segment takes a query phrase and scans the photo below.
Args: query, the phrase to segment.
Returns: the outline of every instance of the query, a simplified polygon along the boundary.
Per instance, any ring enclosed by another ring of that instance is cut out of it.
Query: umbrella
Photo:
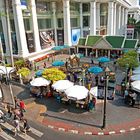
[[[88,91],[89,93],[88,89],[83,86],[82,86],[77,85],[73,86],[65,90],[65,94],[66,94],[68,99],[73,99],[80,100],[85,99],[88,95]]]
[[[106,62],[110,62],[110,59],[106,57],[102,57],[98,58],[98,61],[102,63]]]
[[[91,67],[87,70],[90,72],[96,74],[98,74],[104,71],[103,70],[102,68],[97,66],[92,66],[94,67]]]
[[[52,66],[63,66],[65,63],[62,61],[54,61],[52,64]]]
[[[130,77],[132,81],[140,80],[140,74],[136,75],[133,75]]]
[[[63,46],[56,46],[51,49],[53,50],[61,50],[65,47]]]
[[[133,72],[133,74],[140,74],[140,69],[135,69]]]
[[[29,83],[33,86],[46,86],[50,84],[50,81],[45,79],[46,78],[40,77],[34,79]]]
[[[74,83],[68,80],[60,80],[58,81],[51,86],[56,90],[60,91],[61,92],[65,92],[63,91],[73,86],[74,84]]]
[[[137,91],[140,92],[140,80],[136,81],[135,81],[131,83],[132,89]]]
[[[34,74],[37,76],[42,76],[43,70],[39,70]]]
[[[15,68],[14,67],[10,67],[0,66],[0,74],[7,74],[11,73],[15,71]]]
[[[92,87],[89,92],[96,97],[98,96],[98,87],[96,86],[97,87]]]

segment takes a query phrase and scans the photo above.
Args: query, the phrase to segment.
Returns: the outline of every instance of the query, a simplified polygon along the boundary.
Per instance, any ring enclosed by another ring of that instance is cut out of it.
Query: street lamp
[[[108,89],[108,81],[110,69],[107,67],[106,66],[105,73],[105,80],[104,78],[105,82],[104,93],[104,104],[103,117],[103,123],[102,128],[103,130],[106,126],[106,101]]]

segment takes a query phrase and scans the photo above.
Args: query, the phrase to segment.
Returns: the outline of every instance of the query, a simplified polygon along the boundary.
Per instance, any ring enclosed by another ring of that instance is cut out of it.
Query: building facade
[[[127,24],[128,12],[135,11],[135,6],[139,8],[138,5],[137,0],[11,0],[13,1],[5,0],[0,0],[0,10],[1,15],[0,20],[0,30],[1,40],[3,48],[4,55],[8,58],[12,53],[15,59],[20,57],[29,59],[31,61],[48,53],[51,53],[51,49],[55,46],[60,45],[70,45],[68,46],[76,45],[79,37],[85,37],[88,35],[125,35]]]

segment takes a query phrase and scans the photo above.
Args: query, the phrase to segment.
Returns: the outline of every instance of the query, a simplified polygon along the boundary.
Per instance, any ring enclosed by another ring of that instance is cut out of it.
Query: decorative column
[[[96,25],[98,32],[99,30],[99,36],[100,34],[100,3],[97,3],[96,12]]]
[[[56,2],[52,2],[52,6],[53,18],[53,25],[54,29],[55,41],[55,45],[57,46],[58,45],[57,34],[57,25],[56,12]]]
[[[33,29],[34,41],[35,48],[36,52],[41,51],[41,48],[39,36],[38,24],[37,17],[36,9],[35,0],[30,0],[31,11],[32,23],[33,28],[31,29]]]
[[[72,45],[71,38],[71,32],[70,17],[70,8],[69,1],[71,0],[63,0],[63,9],[64,23],[64,44],[67,45],[71,46]]]
[[[126,10],[123,12],[125,12],[125,16],[124,25],[128,26],[127,25],[128,17],[128,9],[124,9]]]
[[[117,10],[117,35],[120,35],[121,22],[121,6],[119,6]]]
[[[85,48],[85,55],[87,58],[88,55],[87,48]]]
[[[108,17],[107,30],[107,34],[109,35],[113,35],[114,29],[113,31],[114,27],[113,17],[114,13],[114,4],[111,0],[108,4]]]
[[[116,3],[114,3],[114,35],[116,35]]]
[[[98,58],[98,50],[96,48],[96,52],[95,57]]]
[[[6,15],[6,11],[5,7],[4,0],[1,0],[0,3],[0,11],[2,14],[1,15],[1,19],[3,31],[5,40],[8,40],[6,41],[5,41],[6,49],[6,53],[9,53],[10,55],[9,44],[8,39],[9,41],[8,37],[8,33],[7,24]]]
[[[110,58],[110,50],[108,50],[108,58]]]
[[[97,2],[94,1],[90,2],[90,35],[96,35],[96,3]]]
[[[18,48],[18,55],[23,57],[27,57],[29,55],[29,51],[28,51],[26,38],[24,25],[22,12],[21,7],[21,1],[19,0],[14,0],[12,1],[13,3],[13,7],[14,17],[15,25],[16,33]]]
[[[81,33],[81,37],[83,37],[83,14],[82,3],[80,3],[80,21]]]

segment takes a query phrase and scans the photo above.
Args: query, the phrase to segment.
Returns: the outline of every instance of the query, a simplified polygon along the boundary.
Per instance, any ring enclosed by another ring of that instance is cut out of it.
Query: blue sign
[[[27,1],[25,0],[21,0],[21,5],[22,9],[27,9]]]
[[[72,29],[72,34],[71,35],[72,41],[72,45],[77,45],[78,41],[80,37],[80,33],[81,35],[80,30],[81,29]]]

